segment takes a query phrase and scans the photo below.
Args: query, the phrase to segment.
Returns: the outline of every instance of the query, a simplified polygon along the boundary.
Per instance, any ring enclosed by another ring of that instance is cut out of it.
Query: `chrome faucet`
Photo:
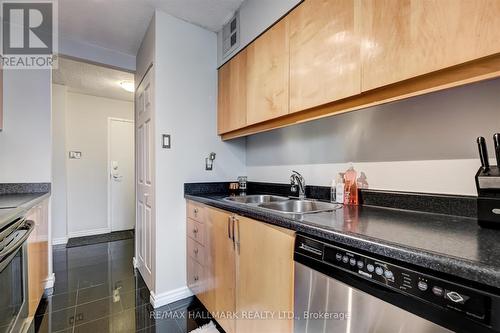
[[[290,177],[291,186],[291,190],[293,193],[297,192],[297,188],[298,186],[299,194],[299,199],[305,199],[305,188],[306,186],[304,177],[298,172],[296,171],[292,171],[292,175]]]

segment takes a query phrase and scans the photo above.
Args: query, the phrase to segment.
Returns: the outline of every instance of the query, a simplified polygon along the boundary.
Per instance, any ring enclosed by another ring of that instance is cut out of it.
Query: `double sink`
[[[286,197],[270,195],[249,195],[245,196],[226,197],[224,200],[251,205],[285,214],[305,214],[332,211],[341,208],[343,205],[318,201],[302,199],[291,199]]]

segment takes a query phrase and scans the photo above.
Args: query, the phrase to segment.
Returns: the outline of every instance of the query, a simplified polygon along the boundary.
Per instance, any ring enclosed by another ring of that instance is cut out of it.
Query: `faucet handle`
[[[297,191],[297,185],[293,184],[292,183],[291,190],[290,188],[291,192],[296,193]]]

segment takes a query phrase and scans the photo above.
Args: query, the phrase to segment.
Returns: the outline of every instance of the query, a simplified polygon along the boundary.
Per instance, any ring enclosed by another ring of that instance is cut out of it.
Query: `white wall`
[[[160,296],[186,286],[186,216],[183,186],[184,182],[203,181],[221,181],[234,180],[237,176],[245,173],[245,139],[236,140],[230,143],[223,143],[216,133],[217,59],[216,34],[161,12],[156,11],[156,52],[155,59],[156,97],[156,121],[155,130],[158,137],[156,151],[156,235],[156,269],[155,294]],[[205,159],[211,151],[217,153],[214,171],[205,171]],[[160,137],[162,133],[172,134],[172,150],[161,149]]]
[[[53,83],[52,88],[52,213],[52,235],[53,243],[64,243],[67,239],[67,218],[66,165],[67,156],[66,147],[66,109],[67,87]]]
[[[128,119],[134,119],[132,102],[111,99],[68,92],[67,97],[66,124],[66,151],[82,151],[82,159],[68,159],[66,153],[67,179],[67,206],[68,232],[69,238],[93,233],[104,233],[109,232],[107,206],[107,183],[108,179],[107,166],[107,135],[108,117]]]
[[[3,71],[4,98],[3,102],[4,116],[4,129],[0,133],[0,183],[25,183],[50,182],[51,174],[51,157],[50,127],[51,101],[51,70],[21,70],[11,69]]]
[[[239,9],[240,13],[240,44],[238,48],[225,57],[222,57],[222,34],[220,31],[217,35],[218,49],[218,64],[219,66],[233,56],[264,31],[273,24],[286,13],[303,0],[246,0]]]
[[[500,132],[500,78],[396,102],[255,135],[247,138],[247,168],[249,179],[257,181],[287,182],[292,169],[302,172],[309,184],[329,186],[334,175],[349,168],[347,162],[354,162],[355,168],[366,173],[371,188],[376,189],[471,195],[476,195],[474,176],[480,164],[477,151],[476,137],[480,135],[486,137],[490,150],[490,157],[494,157],[492,137],[494,132]]]

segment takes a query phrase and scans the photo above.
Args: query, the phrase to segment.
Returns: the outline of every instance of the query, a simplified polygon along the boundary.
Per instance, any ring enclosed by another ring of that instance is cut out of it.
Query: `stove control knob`
[[[373,272],[375,268],[374,267],[372,264],[368,264],[367,266],[367,270],[370,272]]]
[[[392,279],[394,276],[392,272],[393,271],[387,270],[384,272],[384,276],[388,279]]]
[[[357,260],[357,266],[360,270],[361,269],[364,267],[364,262],[359,260],[358,262]]]
[[[344,263],[348,263],[349,259],[348,257],[344,255],[342,259],[342,260]]]
[[[381,267],[376,267],[375,271],[377,275],[382,275],[384,272],[383,268]]]
[[[337,261],[341,261],[342,259],[342,255],[339,253],[336,254],[336,259]]]
[[[351,266],[355,266],[356,264],[356,259],[352,258],[350,260],[350,264]]]

